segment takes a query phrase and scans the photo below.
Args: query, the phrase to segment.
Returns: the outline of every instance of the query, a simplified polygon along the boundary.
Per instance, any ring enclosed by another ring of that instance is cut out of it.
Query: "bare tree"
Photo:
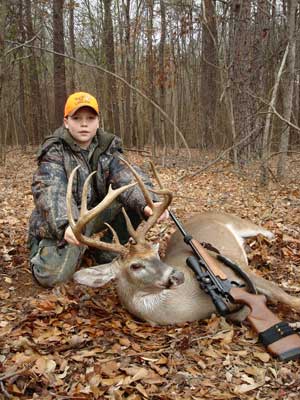
[[[217,26],[216,21],[215,0],[203,0],[202,5],[203,20],[202,27],[202,37],[201,72],[201,107],[200,109],[203,116],[202,121],[202,129],[207,141],[210,142],[214,139],[216,132],[216,109],[217,99],[218,63],[217,53],[218,49]]]
[[[130,14],[131,0],[122,0],[122,12],[124,24],[124,34],[125,56],[125,74],[127,82],[130,84],[132,83],[132,70],[131,37],[131,23]],[[130,88],[126,87],[124,88],[125,94],[125,99],[124,122],[124,132],[125,130],[124,140],[125,144],[131,146],[133,142],[132,133],[132,125],[131,102],[131,93]]]
[[[235,140],[240,142],[242,138],[249,137],[252,129],[251,112],[253,109],[248,93],[250,85],[249,80],[250,76],[249,72],[249,68],[251,64],[250,26],[251,16],[251,2],[247,0],[233,0],[231,8],[231,31],[230,46],[232,50],[231,57],[231,69],[230,74],[232,89],[232,94],[233,112],[236,136]],[[248,140],[235,148],[236,154],[235,160],[237,160],[240,165],[249,158],[249,150],[248,146],[250,141]]]
[[[4,120],[3,115],[3,110],[4,108],[2,98],[2,93],[4,80],[5,62],[5,43],[4,39],[6,22],[7,11],[7,7],[6,0],[3,0],[0,5],[0,102],[1,108],[0,106],[1,111],[0,134],[0,163],[4,161],[5,157],[5,149],[6,145],[3,120]]]
[[[104,6],[104,28],[103,37],[105,57],[105,66],[108,71],[115,73],[115,62],[114,39],[114,34],[111,11],[111,0],[103,0]],[[117,94],[117,86],[115,77],[109,74],[108,79],[108,128],[115,132],[120,132],[120,121],[119,108]]]
[[[278,88],[282,74],[282,72],[286,62],[288,51],[288,46],[287,46],[278,72],[276,76],[275,83],[273,87],[270,102],[268,106],[268,110],[265,123],[262,142],[262,158],[260,180],[261,184],[265,187],[268,183],[269,171],[269,164],[271,141],[271,137],[270,133],[272,117],[275,104],[276,104]]]
[[[61,126],[63,119],[63,114],[64,106],[66,99],[66,88],[65,65],[65,61],[64,57],[56,53],[64,54],[65,50],[64,41],[64,22],[63,18],[64,10],[64,0],[53,0],[53,48],[54,50],[53,61],[54,99],[54,103],[55,107],[54,112],[54,118],[53,122],[55,127]]]
[[[69,38],[70,42],[71,56],[76,59],[76,46],[74,28],[74,16],[75,2],[74,0],[70,0],[68,7],[69,11]],[[71,59],[70,66],[70,73],[70,92],[75,92],[76,88],[76,68],[75,61]]]
[[[284,81],[283,94],[284,101],[283,102],[283,118],[287,121],[291,120],[295,79],[296,42],[297,33],[296,28],[296,18],[297,0],[289,0],[288,5],[288,19],[287,23],[288,35],[288,43],[287,68]],[[277,168],[277,175],[280,180],[286,176],[287,159],[287,153],[289,145],[290,133],[290,127],[288,124],[284,124],[281,135],[279,151],[280,153]]]
[[[251,150],[255,156],[261,155],[264,150],[262,148],[262,142],[265,133],[264,128],[265,118],[264,111],[266,110],[266,106],[261,102],[260,98],[264,98],[273,85],[273,79],[268,78],[269,76],[273,78],[275,72],[272,65],[277,66],[270,62],[272,59],[271,48],[271,39],[272,35],[271,28],[271,10],[270,3],[265,0],[257,0],[254,22],[253,35],[253,56],[251,62],[250,90],[258,98],[252,97],[254,104],[253,110],[255,114],[253,128],[255,133],[251,142]]]
[[[42,138],[45,134],[44,130],[43,115],[43,109],[41,99],[40,82],[40,77],[38,71],[38,61],[36,51],[33,47],[29,48],[29,54],[30,52],[28,71],[29,77],[30,95],[28,99],[28,103],[30,104],[28,113],[29,119],[27,122],[27,126],[31,134],[31,140],[33,144],[39,144]],[[25,0],[25,8],[27,41],[29,41],[34,44],[36,42],[35,38],[36,34],[33,26],[32,17],[31,0]]]
[[[5,34],[6,19],[7,13],[7,5],[5,0],[1,2],[0,7],[0,61],[1,59],[0,66],[0,99],[4,80],[4,72],[5,68],[4,65],[5,65],[4,61],[5,53],[4,55],[5,49],[5,40],[4,42]]]
[[[159,54],[159,85],[160,107],[164,110],[166,110],[166,83],[165,60],[165,53],[166,31],[166,8],[164,0],[160,0],[160,31]],[[156,142],[162,144],[165,149],[166,143],[165,121],[162,118],[160,126],[160,136],[156,138]]]
[[[23,146],[28,142],[28,134],[24,119],[25,113],[25,75],[24,64],[22,59],[24,56],[24,50],[22,47],[19,52],[20,54],[20,58],[18,62],[19,70],[19,108],[18,121],[19,131],[22,131],[19,135],[20,144]],[[18,17],[18,26],[20,37],[22,42],[25,42],[25,34],[23,12],[23,0],[19,0],[18,3],[19,12]]]

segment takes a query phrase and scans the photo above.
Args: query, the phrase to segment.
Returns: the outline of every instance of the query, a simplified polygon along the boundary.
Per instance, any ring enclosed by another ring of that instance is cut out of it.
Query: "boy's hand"
[[[65,231],[64,238],[68,243],[73,245],[80,246],[81,244],[76,238],[71,227],[69,226],[68,226]]]
[[[163,214],[161,215],[157,221],[157,222],[161,222],[168,219],[169,218],[169,214],[168,210],[165,210]],[[143,211],[146,217],[148,217],[152,215],[153,213],[152,209],[147,205],[144,209]],[[158,203],[154,203],[154,207],[158,207],[161,203],[159,201]]]

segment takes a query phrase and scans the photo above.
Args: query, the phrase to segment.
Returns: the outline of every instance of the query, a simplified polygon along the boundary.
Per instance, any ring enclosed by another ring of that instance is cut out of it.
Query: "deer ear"
[[[110,281],[116,277],[117,268],[116,262],[110,262],[112,263],[105,264],[83,269],[76,272],[73,276],[73,278],[77,283],[96,288],[103,286]]]

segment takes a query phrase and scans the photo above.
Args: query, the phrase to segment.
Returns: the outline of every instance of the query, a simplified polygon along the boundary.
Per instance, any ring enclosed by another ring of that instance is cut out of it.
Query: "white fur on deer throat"
[[[162,304],[166,302],[168,298],[168,293],[169,289],[166,289],[156,293],[143,292],[139,292],[134,295],[125,306],[128,311],[137,316],[145,319],[145,315],[149,316],[151,315],[155,315],[155,311],[160,308]],[[151,319],[147,318],[147,321],[151,323]]]

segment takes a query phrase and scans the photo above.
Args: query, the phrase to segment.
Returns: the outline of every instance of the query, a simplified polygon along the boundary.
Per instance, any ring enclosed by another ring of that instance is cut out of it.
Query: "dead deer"
[[[199,284],[193,273],[186,264],[186,258],[191,254],[191,250],[183,241],[179,232],[174,234],[169,242],[164,260],[160,260],[157,247],[146,241],[145,235],[155,224],[164,211],[168,208],[172,200],[172,195],[170,191],[162,188],[153,192],[163,198],[162,202],[159,207],[154,207],[150,194],[136,172],[127,162],[123,160],[131,170],[137,182],[128,185],[115,190],[110,188],[106,197],[93,209],[87,211],[86,200],[88,187],[91,176],[86,181],[83,190],[81,212],[79,220],[75,223],[71,209],[72,185],[75,169],[70,176],[68,187],[67,200],[69,222],[77,238],[81,243],[107,251],[116,252],[119,256],[110,263],[80,270],[74,274],[74,280],[78,283],[94,287],[99,287],[115,278],[119,298],[124,307],[132,314],[142,320],[161,325],[172,324],[204,319],[210,316],[216,310],[209,296],[199,288]],[[185,224],[185,229],[194,237],[201,242],[208,242],[220,251],[220,253],[237,263],[248,275],[255,285],[258,292],[266,295],[271,302],[281,302],[300,312],[300,299],[288,294],[277,285],[261,277],[250,271],[243,243],[244,238],[260,234],[272,239],[273,234],[269,231],[248,221],[232,215],[210,212],[202,214],[196,215],[189,223]],[[153,209],[153,214],[135,230],[132,225],[125,211],[123,210],[128,231],[134,242],[129,242],[125,247],[120,243],[116,234],[110,226],[114,238],[112,243],[105,243],[93,238],[87,237],[82,233],[87,223],[97,216],[116,199],[119,194],[136,184],[140,186],[147,203]],[[247,308],[237,309],[233,308],[232,318],[241,320],[246,317]],[[221,267],[232,280],[243,284],[242,280],[229,268],[220,263]]]

